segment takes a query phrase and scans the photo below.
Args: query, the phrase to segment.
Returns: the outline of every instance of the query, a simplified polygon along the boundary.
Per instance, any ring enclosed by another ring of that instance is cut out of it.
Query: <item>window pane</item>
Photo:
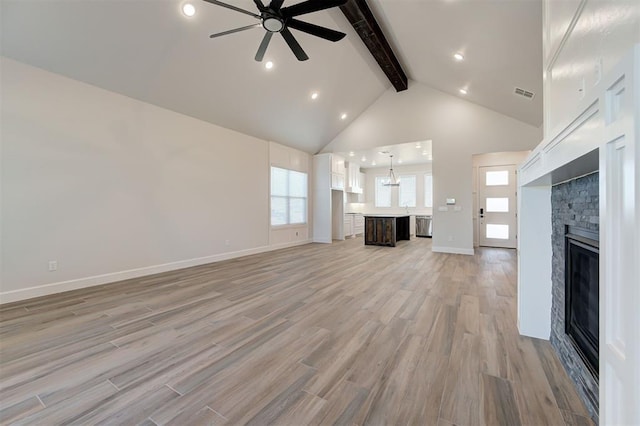
[[[425,207],[433,207],[433,199],[432,180],[432,175],[425,175]]]
[[[502,239],[506,240],[509,239],[509,225],[497,224],[486,224],[486,238],[498,239]]]
[[[399,176],[400,183],[399,192],[399,207],[416,207],[416,175],[408,175],[406,176]]]
[[[294,171],[289,171],[289,196],[294,197],[307,197],[307,175],[308,174]]]
[[[306,223],[306,198],[290,198],[290,221],[289,223],[293,224],[297,224]]]
[[[288,172],[287,170],[275,167],[271,167],[271,195],[283,196],[287,195],[288,188],[287,181]]]
[[[271,196],[271,225],[282,225],[287,224],[287,197],[277,197]]]
[[[509,173],[507,169],[503,171],[486,171],[486,186],[501,186],[509,184]]]
[[[377,176],[375,179],[376,184],[375,189],[375,207],[391,207],[391,187],[382,185],[387,181],[387,177],[381,176]]]
[[[486,212],[509,212],[509,197],[505,198],[486,198]]]

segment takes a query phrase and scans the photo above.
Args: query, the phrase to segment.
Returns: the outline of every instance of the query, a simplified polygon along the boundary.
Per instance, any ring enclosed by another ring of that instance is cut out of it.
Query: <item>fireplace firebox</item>
[[[565,332],[569,337],[587,367],[597,380],[599,360],[598,352],[599,342],[599,242],[598,234],[592,231],[574,227],[566,226],[565,241]]]

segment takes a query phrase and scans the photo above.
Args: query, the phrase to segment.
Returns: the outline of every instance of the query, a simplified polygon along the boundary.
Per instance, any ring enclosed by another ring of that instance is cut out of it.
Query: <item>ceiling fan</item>
[[[284,0],[271,0],[269,5],[265,6],[262,0],[253,0],[259,10],[259,14],[216,0],[203,0],[259,19],[260,23],[246,26],[210,35],[213,38],[258,27],[264,28],[266,32],[255,56],[255,61],[262,61],[270,41],[274,33],[280,33],[299,61],[303,61],[309,58],[288,28],[292,28],[333,42],[341,40],[346,34],[338,31],[295,19],[298,16],[335,7],[345,4],[348,0],[309,0],[286,7],[282,7]]]

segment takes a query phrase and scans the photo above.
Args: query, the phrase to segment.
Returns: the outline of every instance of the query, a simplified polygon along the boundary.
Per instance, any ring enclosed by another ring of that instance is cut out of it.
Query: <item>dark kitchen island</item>
[[[410,215],[364,215],[365,225],[364,239],[365,245],[378,245],[395,247],[397,241],[410,239]]]

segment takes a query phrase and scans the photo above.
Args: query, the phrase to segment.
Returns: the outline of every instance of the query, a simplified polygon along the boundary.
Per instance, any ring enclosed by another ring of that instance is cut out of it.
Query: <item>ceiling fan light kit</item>
[[[255,56],[256,61],[262,62],[273,33],[280,33],[291,50],[299,61],[310,59],[288,28],[292,28],[320,38],[334,42],[341,40],[346,34],[338,31],[295,19],[298,16],[339,6],[344,4],[349,0],[308,0],[286,7],[282,7],[284,0],[271,0],[269,5],[265,6],[262,0],[254,0],[259,14],[216,0],[203,0],[209,3],[224,7],[253,17],[260,20],[260,24],[254,24],[210,35],[210,39],[258,27],[262,27],[266,32]]]

